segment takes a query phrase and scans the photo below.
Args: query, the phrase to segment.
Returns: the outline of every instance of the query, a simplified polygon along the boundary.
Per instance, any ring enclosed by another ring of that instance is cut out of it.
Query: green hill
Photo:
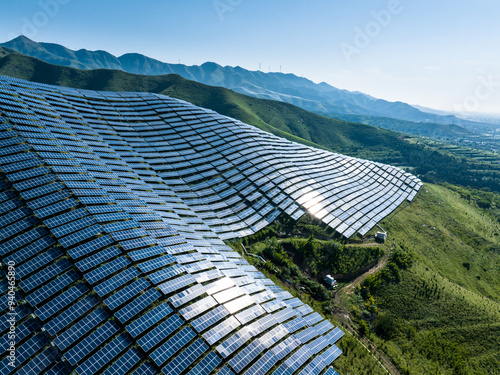
[[[49,64],[39,60],[17,53],[4,55],[0,60],[0,74],[49,84],[97,90],[122,91],[145,91],[164,94],[191,102],[196,105],[211,109],[291,140],[328,149],[335,152],[403,167],[431,182],[445,182],[478,188],[485,188],[500,192],[500,165],[456,156],[418,142],[414,142],[404,135],[372,126],[334,119],[309,112],[290,104],[246,96],[221,87],[214,87],[187,80],[177,75],[149,76],[131,74],[116,70],[81,70]]]
[[[336,308],[346,307],[353,325],[377,348],[387,354],[401,374],[495,374],[500,366],[500,250],[499,220],[500,196],[500,173],[498,165],[467,156],[456,156],[413,138],[371,126],[333,119],[308,112],[289,104],[245,96],[223,88],[207,86],[175,75],[155,76],[142,76],[111,70],[86,71],[56,66],[0,48],[0,74],[45,83],[99,90],[156,92],[182,99],[243,121],[292,140],[350,155],[402,166],[420,175],[427,181],[454,185],[426,184],[410,206],[403,207],[380,224],[389,232],[389,241],[383,246],[386,254],[394,253],[385,267],[365,279],[354,294],[340,292],[342,305],[330,307],[322,288],[317,255],[329,253],[338,272],[353,272],[381,255],[371,247],[356,247],[355,251],[347,244],[332,245],[339,238],[329,238],[325,230],[311,221],[290,224],[300,230],[290,232],[288,238],[273,242],[265,239],[287,231],[277,222],[246,242],[251,251],[260,251],[268,262],[259,266],[265,272],[290,273],[287,278],[296,278],[303,289],[291,287],[293,293],[306,295],[306,299],[331,319],[338,319],[343,314],[334,314]],[[338,359],[337,368],[344,374],[381,374],[386,373],[373,358],[352,336],[346,335],[339,345],[347,354]],[[317,240],[311,251],[306,233],[331,242]],[[312,255],[297,258],[302,248]]]

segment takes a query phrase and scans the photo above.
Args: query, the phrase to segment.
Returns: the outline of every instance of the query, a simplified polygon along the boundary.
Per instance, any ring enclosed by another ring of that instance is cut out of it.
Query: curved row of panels
[[[139,93],[104,93],[55,87],[0,77],[0,259],[15,270],[15,297],[4,276],[1,283],[2,345],[8,350],[9,317],[15,316],[16,349],[13,356],[0,356],[0,373],[93,374],[209,374],[213,373],[230,374],[334,374],[329,365],[341,354],[335,344],[343,332],[261,274],[224,243],[223,239],[251,234],[274,220],[283,211],[298,219],[307,209],[346,236],[366,231],[405,199],[412,199],[421,182],[395,168],[320,151],[280,139],[249,126],[180,101],[159,95]],[[7,308],[13,297],[18,305],[13,312]]]

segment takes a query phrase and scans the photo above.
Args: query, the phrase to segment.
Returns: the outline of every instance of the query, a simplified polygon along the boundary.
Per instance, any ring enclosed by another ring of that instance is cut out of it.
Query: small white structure
[[[326,275],[325,280],[328,285],[328,286],[333,287],[337,286],[337,283],[335,279],[330,275]]]
[[[385,232],[380,232],[380,231],[376,233],[375,238],[380,241],[385,242],[385,241],[387,237],[387,233]]]

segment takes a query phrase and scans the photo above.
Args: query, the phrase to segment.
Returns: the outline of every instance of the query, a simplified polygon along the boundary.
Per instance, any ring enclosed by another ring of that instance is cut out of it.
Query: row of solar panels
[[[2,225],[0,255],[3,262],[14,261],[20,271],[19,296],[27,302],[18,307],[18,320],[32,328],[31,333],[19,341],[17,367],[19,373],[65,373],[76,368],[77,373],[141,374],[156,373],[162,368],[164,373],[223,373],[244,372],[249,374],[266,373],[274,367],[287,373],[299,370],[304,374],[324,372],[341,352],[333,345],[342,334],[311,309],[276,286],[224,244],[216,233],[160,178],[146,168],[135,167],[139,153],[102,139],[94,127],[83,121],[79,123],[44,109],[51,117],[36,113],[35,119],[12,117],[0,127],[0,167],[5,174],[0,193],[0,218]],[[41,102],[50,97],[57,97],[58,104],[66,99],[53,88],[37,94],[32,84],[16,81],[10,91],[17,99],[35,96]],[[4,357],[0,363],[6,374],[13,371]],[[47,133],[58,136],[42,138]]]
[[[171,175],[176,173],[179,180],[163,179],[182,195],[189,183],[196,199],[183,200],[198,212],[200,206],[206,209],[208,202],[214,217],[203,216],[222,237],[230,236],[239,231],[241,235],[249,234],[263,227],[283,210],[298,219],[305,211],[295,203],[283,198],[288,195],[304,196],[312,188],[321,193],[330,190],[329,195],[321,197],[316,204],[307,208],[346,236],[350,236],[357,231],[364,235],[379,220],[392,211],[381,209],[390,207],[392,202],[385,203],[385,199],[377,200],[377,191],[386,198],[395,192],[409,199],[421,184],[412,176],[392,167],[383,166],[337,155],[330,154],[291,143],[236,122],[231,122],[226,118],[214,115],[211,122],[203,121],[208,112],[184,103],[177,103],[176,116],[155,124],[140,122],[127,124],[131,132],[123,132],[127,127],[122,122],[98,130],[103,138],[110,137],[120,138],[121,144],[127,146],[127,152],[141,162],[137,166],[142,169],[151,167],[161,177],[165,177],[165,166]],[[348,198],[360,200],[355,208],[325,217],[329,208],[343,206],[342,194],[346,190],[359,195]],[[122,119],[128,121],[135,109],[113,103],[107,105]],[[193,134],[205,142],[211,153],[195,152],[196,148],[189,140]],[[232,177],[223,173],[229,168],[234,180],[229,182],[236,188],[220,185],[220,178],[213,178],[218,169],[228,180]],[[261,197],[260,203],[264,208],[257,212],[248,205],[248,199],[255,190],[253,197]],[[146,102],[158,102],[158,97],[151,94],[142,94],[135,99]],[[167,102],[156,106],[154,110],[160,119],[162,108],[172,112],[172,105]],[[357,182],[367,163],[371,168],[371,173],[363,180]],[[180,145],[187,153],[172,158],[172,150]],[[357,213],[364,215],[355,222],[347,224],[344,216],[352,217]],[[227,152],[225,163],[217,165],[210,158],[215,156],[218,162],[223,152]],[[274,168],[274,175],[271,181],[258,169],[269,172],[269,168]],[[308,172],[322,165],[326,165],[320,176]],[[189,124],[180,127],[177,119],[190,116]],[[383,190],[391,178],[393,185],[399,185],[397,190]],[[93,119],[75,110],[75,114],[92,124]],[[280,147],[280,159],[274,158],[268,154],[276,151],[276,147]],[[159,158],[164,161],[168,157],[169,165],[153,164]],[[286,165],[290,161],[294,162],[296,171],[291,171]],[[263,162],[253,156],[262,154],[268,158]],[[201,187],[194,183],[201,179],[210,179],[201,183],[207,186]],[[245,177],[245,184],[238,189],[238,180]],[[297,179],[294,189],[287,186],[293,179]],[[336,175],[350,183],[345,187]],[[331,191],[332,182],[338,185],[336,192]],[[296,166],[308,162],[307,170]],[[192,179],[183,175],[185,171],[191,171]],[[252,155],[251,159],[239,155],[243,152]],[[217,192],[208,188],[215,185],[219,188]],[[173,145],[169,137],[176,137],[177,141]],[[115,131],[120,131],[120,136],[108,134]],[[298,178],[296,170],[305,176]],[[256,180],[249,188],[250,180]],[[167,131],[170,136],[160,134]],[[278,172],[283,168],[284,176]],[[189,116],[178,114],[188,112]],[[228,198],[232,200],[227,208]],[[52,104],[57,107],[59,100]],[[280,166],[272,166],[274,161]],[[259,174],[264,176],[259,182]],[[312,160],[319,164],[311,165]],[[374,198],[365,203],[370,196]],[[234,164],[235,155],[239,156]],[[122,110],[127,116],[121,116]],[[74,96],[67,96],[73,101]],[[180,180],[180,187],[175,185]],[[283,187],[288,194],[283,194]]]

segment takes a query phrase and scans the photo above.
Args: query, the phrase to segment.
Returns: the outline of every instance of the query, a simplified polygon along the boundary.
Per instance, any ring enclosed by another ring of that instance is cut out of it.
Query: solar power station
[[[101,92],[65,88],[0,77],[0,258],[4,265],[1,281],[1,374],[231,374],[337,374],[331,365],[342,352],[335,344],[344,333],[289,293],[272,282],[222,241],[255,233],[285,212],[296,220],[307,211],[348,238],[356,233],[364,234],[405,200],[412,200],[422,184],[417,178],[395,167],[339,155],[292,142],[186,102],[156,94]],[[7,265],[16,265],[16,346],[14,363],[7,357],[9,324]]]

